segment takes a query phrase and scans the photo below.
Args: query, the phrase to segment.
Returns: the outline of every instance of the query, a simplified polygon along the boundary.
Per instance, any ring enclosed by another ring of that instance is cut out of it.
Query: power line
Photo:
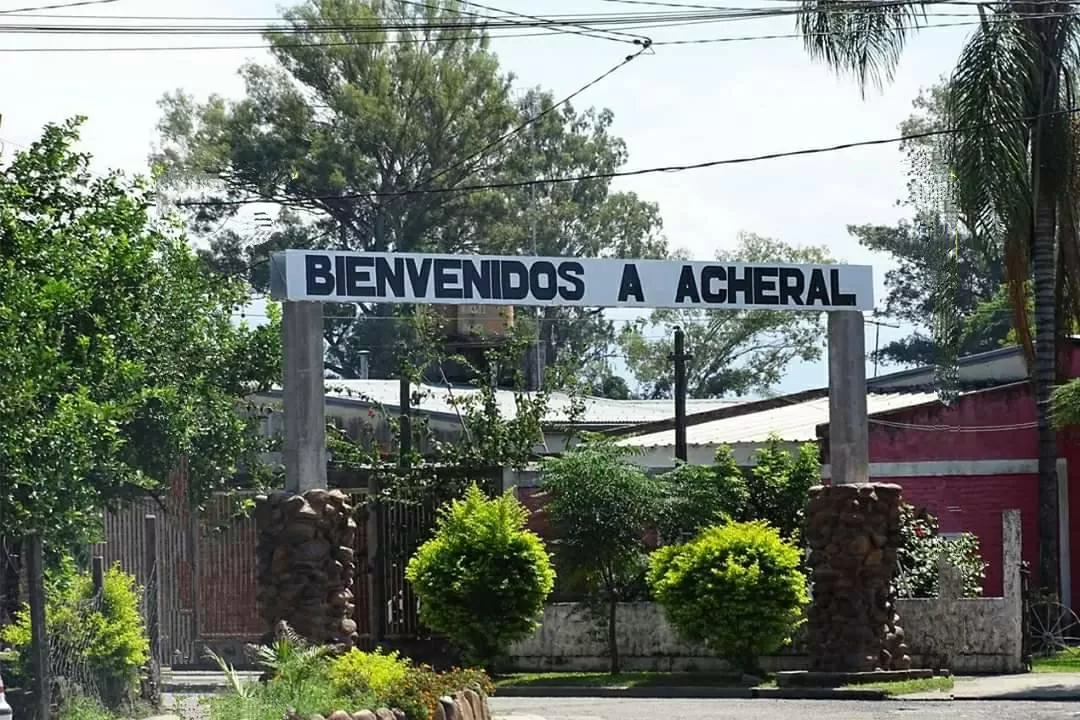
[[[321,200],[334,201],[378,197],[397,197],[409,195],[504,189],[640,176],[655,174],[678,173],[724,166],[746,164],[784,158],[816,155],[857,148],[890,144],[1021,122],[1030,122],[1039,118],[1078,113],[1079,107],[1027,117],[1004,121],[986,123],[965,128],[950,128],[930,130],[892,137],[842,143],[837,144],[693,163],[668,165],[630,170],[583,174],[574,176],[488,183],[447,187],[382,192],[352,193],[291,198],[269,197],[233,200],[226,199],[195,201],[178,201],[179,206],[235,206],[259,203],[277,203],[285,205]]]
[[[439,42],[453,42],[467,37],[458,35],[435,38],[399,38],[391,40],[359,41],[336,41],[309,43],[303,42],[292,43],[282,42],[273,44],[207,45],[100,47],[46,47],[0,48],[0,53],[109,53],[140,52],[196,52],[222,50],[259,50],[300,48],[390,46]],[[493,37],[497,39],[511,39],[549,37],[551,33],[545,32],[501,34]]]
[[[0,47],[0,53],[149,52],[235,50],[262,50],[271,48],[269,44],[250,44],[163,46],[140,46],[74,47]],[[857,35],[861,31],[837,31],[835,32],[766,34],[673,40],[653,40],[649,47],[666,47],[734,43],[815,37]],[[273,47],[282,48],[358,47],[418,43],[452,42],[469,37],[462,35],[441,35],[436,37],[413,38],[407,37],[382,38],[373,40],[330,41],[318,42],[276,42]],[[980,20],[962,22],[934,23],[891,28],[895,31],[922,30],[944,28],[973,27],[983,24]],[[986,23],[1013,22],[1075,15],[1080,13],[1051,13],[1042,15],[1028,15],[1021,17],[987,18]],[[491,35],[491,39],[538,37],[549,34],[544,32],[532,33]],[[576,34],[552,29],[560,34]],[[6,33],[0,28],[0,34]]]
[[[8,32],[69,34],[300,34],[330,32],[379,32],[457,29],[546,28],[571,33],[590,33],[588,37],[596,37],[596,32],[617,33],[637,43],[644,41],[646,36],[597,28],[602,25],[630,28],[636,26],[667,26],[681,24],[702,24],[728,20],[766,18],[803,14],[803,10],[797,7],[769,8],[729,7],[706,12],[697,11],[690,13],[610,14],[533,16],[481,5],[504,16],[459,12],[481,22],[461,22],[457,20],[418,21],[403,18],[363,22],[315,22],[284,18],[293,25],[281,25],[283,18],[264,18],[275,25],[159,25],[41,24],[25,23],[4,25],[1,29]],[[913,0],[853,0],[842,8],[836,9],[835,14],[862,14],[868,10],[886,7],[911,5]],[[200,17],[164,16],[90,16],[97,19],[196,20]],[[203,18],[230,23],[261,19],[220,16]],[[92,19],[85,16],[52,15],[46,16],[74,20]],[[419,3],[412,3],[421,7],[435,7]],[[40,16],[24,15],[20,19]],[[616,39],[611,37],[599,37],[607,40]]]
[[[476,160],[480,159],[495,147],[526,129],[582,94],[629,64],[649,49],[650,45],[647,41],[639,51],[626,57],[621,61],[560,100],[497,138],[463,160],[448,167],[432,175],[417,186],[426,186],[453,171],[463,167],[468,167],[466,177],[475,169],[471,164]]]
[[[565,24],[564,29],[569,32],[573,32],[573,28],[577,29],[577,34],[582,34],[587,37],[596,37],[603,39],[619,40],[621,38],[628,38],[637,43],[648,40],[649,39],[639,35],[632,35],[618,31],[606,31],[613,37],[607,38],[595,34],[595,30],[590,26],[595,25],[595,21],[585,24],[573,23]],[[478,3],[473,0],[469,0],[471,5],[494,12],[498,12],[515,16],[533,21],[546,22],[537,16],[528,15],[498,9]]]
[[[77,0],[77,1],[27,7],[0,11],[0,14],[11,14],[32,12],[44,10],[64,9],[71,8],[115,3],[120,0]]]
[[[715,12],[697,14],[595,14],[559,14],[554,21],[586,22],[591,18],[624,17],[627,22],[642,23],[657,23],[657,26],[699,21],[703,24],[730,19],[765,17],[778,17],[805,12],[799,7],[766,8],[743,6],[715,7]],[[277,16],[182,15],[105,15],[30,13],[20,13],[17,19],[34,18],[73,20],[152,21],[188,21],[281,23],[283,17]],[[900,4],[911,4],[911,0],[851,0],[842,7],[838,7],[830,11],[839,14],[865,14],[866,10]],[[976,0],[939,0],[932,5],[973,6],[982,4]],[[927,12],[927,16],[955,16],[959,13],[943,13]],[[1080,0],[1061,0],[1060,5],[1075,6]],[[1006,0],[998,0],[996,4],[1006,5],[1011,4]],[[484,23],[475,23],[474,27],[483,27]]]

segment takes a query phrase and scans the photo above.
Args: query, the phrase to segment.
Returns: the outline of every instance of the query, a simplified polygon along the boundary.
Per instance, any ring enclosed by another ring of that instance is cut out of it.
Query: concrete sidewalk
[[[958,677],[951,692],[932,692],[901,696],[905,700],[938,700],[951,698],[955,700],[966,700],[1057,701],[1080,700],[1080,673],[1026,673],[1028,674],[979,677]]]

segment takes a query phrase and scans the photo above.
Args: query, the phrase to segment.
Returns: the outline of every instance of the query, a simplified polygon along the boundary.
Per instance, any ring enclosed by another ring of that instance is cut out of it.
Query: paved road
[[[1080,717],[1080,703],[1029,702],[927,701],[832,702],[828,701],[754,700],[645,700],[502,698],[495,697],[491,699],[492,713],[508,720],[599,720],[918,720],[1060,720]]]
[[[1059,720],[1080,719],[1080,702],[956,701],[880,701],[876,702],[765,700],[592,699],[506,698],[493,697],[491,701],[492,712],[501,720],[984,720]],[[198,704],[196,696],[179,695],[166,697],[167,707],[179,709],[182,720],[207,720],[208,716]]]

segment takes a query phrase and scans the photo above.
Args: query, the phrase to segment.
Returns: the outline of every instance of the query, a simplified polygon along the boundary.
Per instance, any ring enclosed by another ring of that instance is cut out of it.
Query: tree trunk
[[[21,551],[18,540],[11,536],[0,535],[0,625],[11,623],[22,606],[22,600],[20,596],[20,567]]]
[[[1036,196],[1033,255],[1035,349],[1034,388],[1037,409],[1038,447],[1038,520],[1039,554],[1038,573],[1040,588],[1060,598],[1060,570],[1058,481],[1056,469],[1057,451],[1057,433],[1051,422],[1050,396],[1056,374],[1056,224],[1055,199],[1046,187],[1047,183],[1038,183]]]
[[[615,676],[620,670],[620,662],[617,639],[617,611],[618,599],[616,595],[612,594],[609,599],[608,626],[608,646],[610,662],[610,673]]]

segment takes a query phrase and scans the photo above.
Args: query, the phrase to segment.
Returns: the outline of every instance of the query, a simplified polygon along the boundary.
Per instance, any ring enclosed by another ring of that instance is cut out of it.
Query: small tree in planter
[[[716,651],[743,672],[757,673],[759,657],[774,651],[788,642],[802,621],[804,607],[808,602],[806,578],[799,570],[801,556],[797,547],[782,538],[777,531],[764,522],[726,524],[708,529],[686,544],[663,547],[652,554],[648,578],[651,589],[673,626],[689,641],[701,643]]]
[[[447,636],[464,650],[469,660],[488,668],[516,641],[526,638],[536,631],[538,617],[554,585],[555,574],[542,540],[526,528],[528,512],[510,493],[489,500],[476,485],[471,485],[462,499],[453,501],[440,510],[434,536],[419,548],[408,564],[406,575],[420,600],[420,619],[430,629]]]
[[[617,640],[617,607],[644,573],[645,535],[648,526],[658,521],[661,507],[660,486],[640,469],[625,460],[626,450],[607,440],[593,439],[566,452],[560,457],[546,460],[543,467],[542,486],[550,495],[547,511],[557,534],[557,558],[586,580],[585,585],[595,600],[603,601],[607,610],[607,638],[611,673],[619,672],[619,657]]]

